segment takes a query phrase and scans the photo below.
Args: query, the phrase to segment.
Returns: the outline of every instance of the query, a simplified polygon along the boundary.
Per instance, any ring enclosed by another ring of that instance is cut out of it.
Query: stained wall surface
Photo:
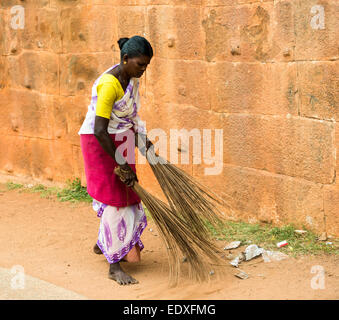
[[[27,0],[23,1],[0,0],[0,172],[20,176],[30,176],[36,179],[60,182],[79,177],[86,186],[78,132],[86,113],[94,80],[107,68],[119,62],[118,38],[136,35],[145,36],[152,44],[155,54],[141,82],[142,108],[139,116],[146,121],[148,130],[162,129],[170,141],[171,129],[197,129],[203,136],[203,129],[212,129],[212,154],[193,164],[193,146],[181,144],[181,154],[186,153],[191,161],[180,166],[213,190],[223,195],[233,210],[226,213],[232,218],[253,222],[264,222],[276,224],[292,223],[339,237],[339,181],[336,174],[339,168],[337,152],[339,145],[338,73],[339,3],[335,0],[260,1],[250,0]],[[139,179],[144,187],[162,197],[159,187],[148,165],[138,164]],[[220,169],[216,175],[206,175],[206,169],[218,165]],[[222,129],[221,143],[214,147],[217,134],[215,129]],[[211,159],[217,151],[220,156],[214,164]]]

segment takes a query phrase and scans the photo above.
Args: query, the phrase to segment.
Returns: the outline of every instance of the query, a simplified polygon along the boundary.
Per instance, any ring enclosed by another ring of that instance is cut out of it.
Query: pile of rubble
[[[238,268],[240,263],[246,262],[251,260],[260,256],[263,258],[264,262],[279,261],[288,258],[288,255],[278,251],[269,251],[259,247],[255,244],[251,244],[246,247],[244,251],[241,252],[235,256],[231,253],[225,257],[231,260],[230,264],[236,268]],[[237,248],[241,245],[241,241],[233,241],[225,246],[224,250],[232,250]],[[246,280],[249,276],[243,270],[237,269],[235,276]],[[288,244],[285,240],[282,242],[277,244],[278,248]]]

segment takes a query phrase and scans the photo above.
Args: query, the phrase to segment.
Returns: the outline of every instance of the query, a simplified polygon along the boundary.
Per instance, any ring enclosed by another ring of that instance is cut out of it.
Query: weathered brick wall
[[[336,151],[339,147],[338,106],[338,18],[339,6],[336,0],[256,1],[252,0],[32,0],[22,1],[0,0],[0,95],[1,99],[0,138],[0,171],[16,175],[30,175],[35,178],[62,181],[80,176],[84,182],[83,162],[77,132],[84,118],[90,100],[91,86],[98,75],[111,65],[119,61],[119,50],[116,42],[121,36],[143,35],[152,43],[155,55],[141,83],[142,103],[141,117],[146,120],[148,129],[161,128],[168,133],[171,128],[223,128],[223,172],[218,176],[205,176],[204,171],[208,164],[182,166],[198,179],[218,192],[223,192],[233,210],[233,216],[248,221],[271,222],[277,224],[292,222],[323,232],[339,236],[339,183],[335,173],[339,167]],[[139,177],[146,188],[155,192],[160,190],[148,166],[138,165]],[[25,21],[23,29],[12,27],[15,5],[23,6]]]

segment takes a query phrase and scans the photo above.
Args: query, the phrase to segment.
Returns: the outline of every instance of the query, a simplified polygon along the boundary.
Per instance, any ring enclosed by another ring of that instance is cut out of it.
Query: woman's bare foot
[[[102,254],[102,252],[96,243],[95,246],[93,248],[94,253],[98,254]]]
[[[109,278],[115,280],[118,284],[123,285],[136,284],[139,282],[138,281],[127,274],[122,270],[120,265],[118,261],[117,263],[111,264],[110,263],[109,274]]]

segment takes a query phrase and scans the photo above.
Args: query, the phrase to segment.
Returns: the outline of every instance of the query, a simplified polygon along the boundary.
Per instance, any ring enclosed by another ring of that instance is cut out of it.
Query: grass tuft
[[[76,179],[72,181],[68,180],[67,182],[68,186],[57,193],[57,196],[60,201],[81,202],[86,202],[90,203],[94,200],[89,196],[85,187],[81,186],[81,182],[79,178],[76,178]]]
[[[39,193],[41,197],[49,199],[55,197],[62,202],[66,201],[73,202],[86,202],[90,203],[94,200],[89,196],[85,187],[81,186],[81,182],[79,178],[77,178],[72,181],[68,180],[66,188],[51,187],[47,187],[41,184],[33,185],[26,185],[18,184],[11,182],[7,182],[6,185],[7,190],[18,190],[21,192]]]
[[[295,233],[297,227],[292,224],[286,225],[279,227],[268,224],[263,225],[259,224],[253,224],[242,222],[227,221],[219,226],[217,231],[211,224],[207,223],[206,224],[211,234],[216,240],[231,241],[241,241],[242,245],[256,244],[261,247],[267,250],[278,250],[282,252],[296,256],[303,254],[339,254],[339,239],[332,239],[328,241],[319,241],[317,235],[304,227],[302,228],[308,232],[302,235]],[[28,186],[21,184],[10,182],[5,183],[7,190],[19,190],[19,192],[29,192],[40,193],[41,197],[46,198],[51,198],[56,197],[59,201],[77,202],[82,202],[91,203],[93,199],[89,196],[85,187],[81,186],[81,182],[79,177],[72,181],[68,180],[66,188],[46,187],[41,184]],[[289,243],[287,247],[277,248],[276,243],[286,240]],[[152,220],[152,217],[144,205],[145,212],[148,219]],[[327,243],[332,241],[332,244]]]
[[[7,189],[10,190],[20,189],[24,188],[24,185],[11,182],[7,182],[6,185]]]
[[[335,239],[330,241],[319,241],[317,235],[310,230],[304,229],[308,233],[301,235],[295,232],[298,228],[292,224],[285,225],[280,227],[269,225],[251,224],[244,222],[239,222],[227,221],[222,227],[220,232],[214,229],[211,225],[207,225],[211,233],[217,240],[234,241],[241,241],[242,245],[256,244],[261,247],[267,250],[278,250],[287,254],[290,254],[295,256],[303,254],[320,254],[324,253],[331,254],[339,254],[339,240]],[[281,248],[277,248],[276,244],[284,240],[288,241],[288,245]],[[326,243],[327,242],[332,242],[332,244]]]

